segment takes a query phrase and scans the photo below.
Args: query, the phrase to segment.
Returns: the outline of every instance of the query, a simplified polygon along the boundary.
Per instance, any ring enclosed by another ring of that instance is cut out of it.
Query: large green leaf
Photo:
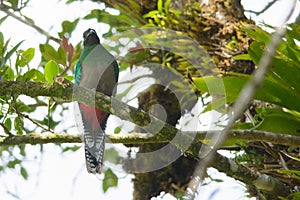
[[[261,28],[257,26],[254,26],[256,27],[252,30],[253,29],[243,28],[242,27],[241,31],[246,33],[249,36],[259,42],[263,42],[264,44],[268,44],[270,40],[271,36],[270,35],[267,31],[265,31]]]
[[[291,91],[300,91],[300,86],[299,82],[300,78],[300,64],[292,61],[289,61],[281,59],[275,58],[273,61],[273,65],[271,66],[269,76],[272,76],[278,82],[285,85],[290,88]]]
[[[102,185],[103,191],[105,192],[111,187],[116,187],[118,184],[118,178],[111,169],[107,169],[104,174],[104,177]]]
[[[249,81],[251,76],[247,75],[243,75],[239,76],[217,77],[208,76],[194,79],[194,83],[199,90],[203,92],[207,92],[211,95],[221,95],[226,97],[227,103],[231,103],[235,101],[245,84]],[[275,104],[286,108],[300,112],[300,91],[293,90],[288,86],[282,84],[278,82],[271,77],[267,77],[264,81],[262,87],[258,89],[253,99],[255,99]]]
[[[259,112],[259,117],[263,120],[254,128],[258,130],[262,130],[277,133],[282,133],[287,134],[296,135],[300,136],[300,116],[294,115],[290,113],[284,112],[283,110],[268,108],[270,109],[262,108],[265,110]]]
[[[52,60],[56,61],[56,62],[65,66],[67,61],[67,58],[66,53],[60,46],[57,51],[51,45],[47,44],[40,44],[40,48],[42,55],[43,59],[47,61]]]

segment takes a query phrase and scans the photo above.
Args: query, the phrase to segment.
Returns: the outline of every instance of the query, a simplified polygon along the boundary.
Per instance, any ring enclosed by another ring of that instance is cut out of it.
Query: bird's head
[[[84,42],[83,40],[83,45],[85,46],[89,46],[97,44],[100,44],[100,40],[98,36],[97,35],[96,31],[93,29],[90,29],[86,30],[83,34]]]

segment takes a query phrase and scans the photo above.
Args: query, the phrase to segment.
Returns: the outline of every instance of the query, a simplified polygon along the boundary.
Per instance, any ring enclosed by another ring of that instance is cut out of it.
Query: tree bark
[[[166,167],[146,173],[135,173],[134,184],[134,200],[149,199],[160,194],[160,192],[164,192],[174,194],[184,192],[191,176],[197,163],[197,160],[183,156],[181,156]],[[174,127],[181,116],[184,109],[180,107],[179,101],[175,95],[170,89],[158,84],[153,84],[150,88],[139,95],[139,108],[144,110],[159,118],[163,118],[162,109],[166,110],[167,116],[165,121]],[[142,144],[139,148],[138,158],[142,157],[142,160],[145,166],[151,166],[153,162],[164,162],[176,154],[178,154],[178,149],[174,146],[167,145],[171,143],[158,143],[154,144]],[[157,157],[143,157],[139,153],[154,152],[164,147],[169,149],[165,155],[157,155]],[[137,165],[134,162],[128,164],[131,166]],[[155,105],[159,105],[163,107],[152,107]]]

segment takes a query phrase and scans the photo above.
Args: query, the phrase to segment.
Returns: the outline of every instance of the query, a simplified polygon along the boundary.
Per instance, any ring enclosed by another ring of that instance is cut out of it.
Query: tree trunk
[[[135,173],[134,186],[134,199],[138,200],[143,199],[150,199],[151,197],[159,195],[162,191],[173,194],[184,192],[191,176],[192,176],[196,164],[196,160],[183,156],[181,156],[166,167],[146,173]],[[146,91],[139,95],[139,105],[143,110],[148,111],[160,119],[162,110],[158,107],[154,108],[151,106],[159,104],[166,110],[167,114],[166,123],[175,126],[182,113],[177,97],[168,89],[161,85],[154,84]],[[145,165],[150,166],[158,163],[167,161],[171,157],[172,157],[181,153],[174,146],[166,144],[145,144],[140,146],[139,153],[154,152],[161,148],[167,148],[168,154],[162,155],[159,157],[144,157],[143,161]]]

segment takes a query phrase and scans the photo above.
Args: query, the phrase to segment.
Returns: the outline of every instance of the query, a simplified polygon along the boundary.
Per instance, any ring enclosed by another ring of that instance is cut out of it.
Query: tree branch
[[[111,136],[110,140],[114,140],[116,142],[130,144],[158,142],[168,142],[172,141],[175,135],[179,134],[190,139],[199,141],[206,140],[205,136],[208,134],[221,134],[221,131],[216,131],[181,132],[174,127],[167,124],[139,109],[126,105],[128,104],[123,103],[97,92],[96,94],[90,90],[76,86],[71,83],[64,84],[52,83],[19,82],[11,81],[0,81],[0,96],[8,95],[11,96],[26,95],[31,97],[44,96],[53,97],[65,100],[82,102],[89,105],[96,99],[95,106],[103,110],[119,117],[124,120],[132,122],[143,127],[147,126],[149,123],[163,127],[158,133],[153,133],[150,128],[149,133],[155,134],[155,137],[145,137],[145,135],[135,134],[121,137],[117,136]],[[257,130],[231,130],[226,140],[244,140],[248,142],[253,141],[258,141],[271,142],[275,144],[280,144],[290,146],[300,146],[300,137],[291,135],[268,132]],[[139,138],[139,141],[134,142],[135,137]],[[14,144],[12,143],[7,143],[7,145]],[[62,139],[60,142],[64,142]]]
[[[286,194],[288,188],[280,182],[273,178],[265,174],[258,173],[254,172],[247,168],[234,162],[234,161],[219,154],[217,154],[212,163],[212,166],[228,175],[249,185],[254,185],[258,189],[262,189],[271,192],[275,192],[275,194]],[[0,146],[7,145],[12,145],[29,144],[33,145],[37,144],[56,143],[81,143],[81,139],[79,135],[61,134],[48,134],[30,133],[26,135],[10,136],[0,138]],[[135,144],[148,143],[167,142],[168,141],[160,141],[153,137],[149,137],[149,134],[137,133],[124,136],[116,135],[109,135],[106,139],[106,143],[112,143]],[[197,148],[192,147],[191,149],[197,149],[194,151],[188,151],[188,155],[197,159],[198,159],[198,152]],[[205,130],[202,135],[206,134]],[[199,143],[195,143],[195,145],[199,145]]]
[[[106,142],[116,143],[133,144],[151,142],[168,142],[173,140],[174,136],[180,134],[179,143],[174,142],[173,144],[186,154],[197,159],[199,158],[199,150],[202,144],[199,141],[203,140],[208,132],[204,131],[195,133],[191,132],[181,132],[175,128],[149,115],[143,111],[112,99],[100,93],[96,93],[90,90],[76,86],[70,83],[64,84],[52,83],[17,82],[11,81],[0,81],[0,96],[7,95],[25,95],[33,97],[40,96],[49,96],[69,100],[82,102],[90,106],[96,97],[95,106],[105,111],[142,126],[146,126],[151,122],[163,127],[160,132],[151,137],[147,134],[132,134],[124,136],[116,135],[109,135]],[[260,189],[277,194],[285,194],[285,191],[288,191],[284,184],[267,175],[253,172],[249,169],[219,154],[216,154],[212,161],[212,166],[221,171],[225,172],[229,175],[248,184],[255,185],[257,189]],[[15,136],[8,136],[0,139],[0,145],[38,144],[43,143],[81,142],[79,135],[59,134],[40,134],[32,133],[27,135]],[[232,130],[227,138],[236,140],[240,138],[248,139],[246,141],[267,141],[271,140],[275,143],[285,142],[299,147],[300,141],[300,137],[253,130],[248,131],[242,130]],[[185,142],[186,139],[192,143],[186,151],[180,146],[180,142]],[[114,106],[110,106],[113,101]],[[151,133],[151,128],[147,130]],[[267,185],[270,187],[261,187]]]
[[[259,15],[263,13],[275,4],[278,0],[274,0],[270,2],[260,11],[245,10],[245,12],[253,13],[254,14]]]
[[[49,33],[38,26],[35,25],[33,21],[26,19],[27,18],[23,19],[22,17],[18,16],[12,12],[9,11],[5,6],[6,5],[0,4],[0,10],[5,13],[9,16],[12,17],[22,23],[27,25],[31,27],[41,34],[47,37],[47,39],[53,40],[54,41],[59,44],[60,44],[61,40],[50,35]]]
[[[33,145],[37,144],[58,143],[77,143],[81,142],[79,135],[69,134],[65,134],[51,133],[47,134],[35,133],[29,133],[25,135],[13,135],[3,136],[0,140],[0,146],[14,145],[29,144]],[[270,142],[274,144],[278,144],[295,147],[300,146],[300,137],[296,136],[275,133],[267,132],[256,130],[232,130],[228,136],[228,140],[252,142],[258,141],[263,142]],[[117,143],[134,145],[138,144],[153,143],[167,143],[172,141],[170,140],[161,140],[157,137],[150,134],[134,132],[126,135],[118,134],[111,134],[107,135],[106,143],[118,144]],[[190,138],[195,135],[195,141],[199,141],[201,142],[207,138],[204,137],[208,134],[215,134],[219,131],[199,131],[195,133],[196,132],[182,132],[182,135],[189,135]]]
[[[212,161],[211,166],[215,168],[229,176],[234,178],[244,183],[249,186],[255,186],[255,190],[260,190],[268,193],[270,199],[277,199],[279,195],[280,196],[287,196],[289,193],[289,187],[288,187],[284,184],[271,176],[258,172],[252,170],[242,165],[238,164],[233,160],[216,153]]]

